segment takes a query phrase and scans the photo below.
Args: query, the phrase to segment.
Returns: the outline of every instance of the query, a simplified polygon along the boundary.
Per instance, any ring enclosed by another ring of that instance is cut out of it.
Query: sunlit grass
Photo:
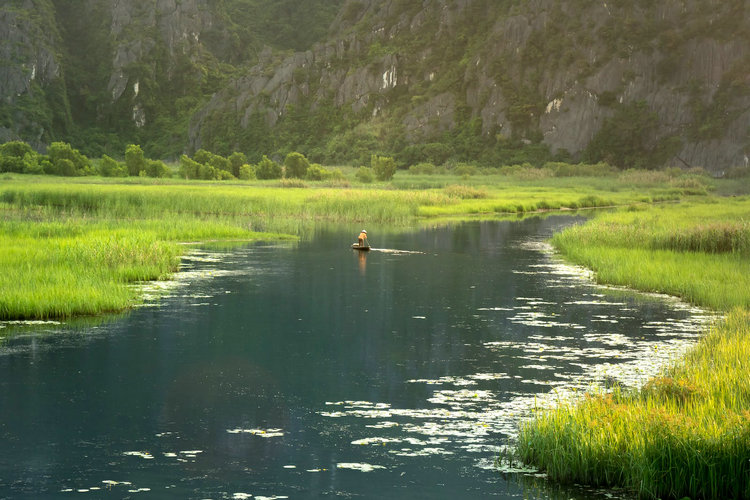
[[[534,419],[521,426],[517,447],[518,457],[525,462],[539,466],[555,481],[603,486],[623,486],[646,498],[750,498],[750,492],[750,371],[750,313],[736,309],[719,327],[711,331],[687,357],[661,377],[651,380],[640,392],[628,394],[617,393],[589,397],[571,406],[566,405],[536,415]]]
[[[641,210],[602,214],[587,223],[567,230],[554,236],[552,242],[569,260],[594,270],[599,282],[627,286],[641,290],[666,293],[679,296],[692,303],[720,310],[728,310],[736,306],[750,307],[750,199],[746,198],[722,199],[720,203],[713,199],[653,207]]]
[[[750,311],[750,198],[711,199],[603,214],[577,227],[570,228],[554,236],[553,243],[570,260],[595,270],[597,281],[676,295],[698,305],[732,313],[705,336],[693,351],[661,376],[649,381],[638,393],[594,395],[576,403],[540,413],[521,427],[516,449],[517,457],[546,471],[552,480],[603,486],[624,486],[646,498],[750,498]]]
[[[481,176],[464,179],[449,175],[420,177],[399,173],[393,182],[331,186],[321,182],[285,183],[278,181],[216,182],[131,178],[120,180],[97,178],[57,178],[46,176],[6,175],[0,185],[0,210],[3,214],[2,233],[8,252],[0,260],[3,271],[0,318],[62,317],[122,309],[133,303],[132,291],[122,283],[163,277],[175,268],[178,255],[185,252],[174,243],[228,239],[241,240],[305,234],[305,228],[320,222],[362,223],[404,227],[419,218],[428,218],[503,214],[630,204],[637,202],[679,198],[682,192],[650,178],[626,179],[621,186],[611,178],[546,178],[527,181],[499,175]],[[401,184],[409,182],[428,183],[421,188],[407,189]],[[277,236],[258,235],[254,231],[272,232]],[[108,279],[113,289],[105,288]]]

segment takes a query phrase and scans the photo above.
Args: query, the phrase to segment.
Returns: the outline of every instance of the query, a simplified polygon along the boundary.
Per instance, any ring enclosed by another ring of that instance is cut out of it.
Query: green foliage
[[[231,172],[235,177],[240,178],[240,171],[242,166],[248,163],[247,157],[244,153],[238,152],[233,152],[228,158],[231,165]]]
[[[653,169],[661,166],[672,155],[680,145],[679,138],[658,138],[659,125],[656,113],[650,109],[644,100],[618,106],[614,115],[606,121],[589,144],[584,154],[586,160],[594,163],[603,161],[611,165],[615,165],[623,169],[628,168]]]
[[[192,159],[186,155],[182,154],[180,158],[178,173],[180,177],[187,179],[199,179],[199,172],[201,164]]]
[[[384,156],[372,155],[371,158],[371,167],[376,178],[380,181],[386,181],[392,178],[396,171],[396,164],[393,158]]]
[[[125,162],[130,176],[139,176],[142,171],[146,171],[147,165],[143,150],[140,146],[141,145],[131,144],[127,146],[125,153]]]
[[[88,158],[82,154],[76,149],[72,148],[69,144],[61,142],[53,142],[48,148],[47,154],[52,167],[52,171],[47,173],[51,173],[55,175],[70,176],[93,175],[95,172]]]
[[[414,175],[431,175],[436,173],[436,168],[434,164],[430,163],[423,163],[425,162],[410,166],[408,172]]]
[[[124,177],[128,175],[127,166],[121,163],[106,155],[103,155],[100,162],[99,167],[99,172],[101,176],[108,177]]]
[[[0,172],[23,173],[41,173],[42,169],[40,165],[38,156],[27,143],[20,141],[11,141],[4,144],[0,145]]]
[[[374,174],[372,168],[362,166],[356,172],[355,176],[358,181],[362,183],[372,183],[374,180]]]
[[[617,169],[604,162],[600,162],[595,164],[585,164],[587,163],[572,164],[564,162],[548,162],[544,164],[543,168],[552,171],[555,177],[569,177],[578,176],[595,177],[599,176],[603,177],[616,175]]]
[[[238,178],[241,180],[252,180],[256,179],[256,175],[255,170],[253,166],[248,164],[245,164],[240,167],[239,172]]]
[[[256,166],[255,170],[256,177],[259,179],[277,179],[282,177],[282,167],[270,159],[264,154],[261,160]]]
[[[30,145],[24,142],[20,141],[10,141],[0,145],[0,156],[8,157],[12,157],[23,158],[26,154],[34,152]]]
[[[148,159],[146,162],[146,173],[149,177],[158,178],[162,178],[171,176],[171,172],[164,162],[160,160],[155,160]]]
[[[300,178],[304,178],[310,166],[308,161],[303,154],[295,152],[291,152],[286,157],[284,161],[286,172],[286,177]]]

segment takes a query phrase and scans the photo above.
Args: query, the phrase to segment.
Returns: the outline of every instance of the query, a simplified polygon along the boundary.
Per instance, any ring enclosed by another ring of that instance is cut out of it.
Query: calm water
[[[476,222],[387,236],[368,226],[376,250],[361,255],[347,248],[360,228],[319,230],[311,241],[292,246],[254,245],[228,251],[197,251],[185,263],[175,282],[159,285],[161,297],[130,313],[99,326],[36,326],[24,335],[0,342],[0,498],[142,498],[447,498],[598,497],[598,492],[558,491],[518,474],[501,474],[492,466],[501,446],[534,404],[544,404],[598,381],[634,383],[693,341],[705,316],[674,301],[596,287],[582,271],[563,265],[547,252],[541,241],[573,220],[571,216],[508,222]]]

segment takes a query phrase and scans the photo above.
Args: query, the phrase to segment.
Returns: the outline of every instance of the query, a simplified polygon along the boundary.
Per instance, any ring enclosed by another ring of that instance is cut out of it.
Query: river
[[[596,286],[586,271],[563,264],[544,242],[554,231],[581,220],[573,215],[510,221],[477,221],[398,232],[367,226],[374,250],[362,254],[348,248],[360,228],[319,227],[311,238],[298,244],[252,244],[224,250],[198,249],[184,259],[181,271],[171,282],[151,284],[145,306],[105,321],[26,325],[0,343],[0,498],[513,498],[604,498],[613,492],[555,489],[532,473],[500,472],[494,464],[500,449],[534,407],[570,398],[594,385],[635,385],[694,342],[710,316],[675,300]],[[1,332],[19,328],[7,322]]]

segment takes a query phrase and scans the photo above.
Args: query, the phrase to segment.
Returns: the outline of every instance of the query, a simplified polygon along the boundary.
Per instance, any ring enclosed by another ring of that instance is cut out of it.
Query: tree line
[[[293,178],[309,180],[322,180],[343,179],[343,172],[334,168],[326,168],[316,163],[311,163],[302,153],[294,152],[287,154],[282,164],[264,155],[257,164],[251,164],[243,152],[235,152],[225,157],[200,148],[191,156],[182,154],[176,167],[167,165],[164,161],[147,158],[139,144],[131,144],[126,147],[123,162],[104,154],[99,160],[92,160],[66,142],[52,142],[48,148],[46,154],[36,152],[29,144],[21,141],[11,141],[0,145],[0,172],[68,176],[78,176],[99,175],[105,177],[126,177],[131,176],[161,178],[176,178],[207,180],[244,180]],[[396,162],[390,157],[372,155],[370,167],[361,167],[356,176],[362,182],[372,182],[374,178],[388,181],[396,172]]]

